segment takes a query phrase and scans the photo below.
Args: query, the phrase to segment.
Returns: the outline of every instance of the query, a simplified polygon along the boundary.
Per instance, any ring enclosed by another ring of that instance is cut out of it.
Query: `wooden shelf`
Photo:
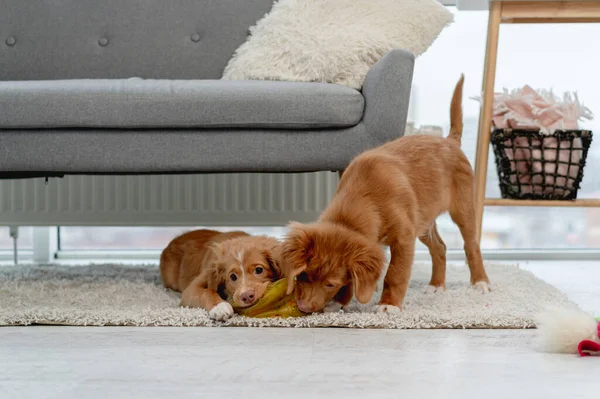
[[[600,199],[582,199],[571,201],[516,200],[502,199],[493,199],[485,197],[488,157],[490,147],[493,107],[498,45],[501,24],[514,23],[581,23],[600,22],[600,0],[491,0],[488,23],[482,93],[482,107],[479,121],[475,168],[475,187],[474,194],[477,238],[481,241],[483,215],[485,206],[516,206],[571,207],[600,207]],[[539,38],[534,36],[530,39],[534,44]],[[594,43],[594,38],[589,39]]]
[[[570,201],[554,200],[521,200],[493,198],[486,198],[483,205],[490,206],[521,206],[525,207],[532,206],[555,207],[600,207],[600,199],[579,199]]]
[[[600,22],[600,3],[596,1],[513,1],[501,1],[501,23],[589,23]]]

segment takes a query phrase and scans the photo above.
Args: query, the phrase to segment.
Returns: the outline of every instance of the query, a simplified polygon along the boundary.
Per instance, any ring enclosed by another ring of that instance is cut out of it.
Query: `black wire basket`
[[[505,129],[495,129],[492,133],[491,141],[495,156],[502,198],[517,199],[556,200],[573,200],[577,198],[577,193],[583,177],[583,172],[589,147],[592,141],[592,132],[587,130],[571,130],[557,131],[552,134],[543,134],[538,131]]]

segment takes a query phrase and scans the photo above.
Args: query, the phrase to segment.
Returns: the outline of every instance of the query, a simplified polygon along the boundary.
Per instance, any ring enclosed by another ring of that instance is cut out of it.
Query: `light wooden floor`
[[[419,330],[269,329],[223,328],[26,327],[22,328],[0,328],[0,399],[55,398],[145,398],[284,398],[334,397],[347,398],[509,398],[597,398],[600,385],[600,359],[538,353],[533,348],[534,330]],[[583,307],[591,310],[600,303],[600,263],[529,264],[525,266],[567,293]]]
[[[288,329],[124,328],[38,327],[34,328],[5,328],[0,331],[2,346],[0,350],[0,395],[3,399],[22,398],[146,398],[279,398],[283,397],[396,398],[598,398],[599,359],[582,359],[574,356],[542,354],[531,350],[532,331],[475,330],[459,331],[310,329]]]

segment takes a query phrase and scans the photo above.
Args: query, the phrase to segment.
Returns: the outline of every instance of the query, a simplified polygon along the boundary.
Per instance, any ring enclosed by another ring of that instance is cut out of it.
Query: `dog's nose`
[[[305,302],[301,300],[297,300],[297,303],[298,309],[305,313],[312,313],[313,311],[311,306]]]
[[[255,296],[254,292],[252,292],[248,291],[241,294],[240,297],[243,303],[246,304],[250,304],[254,301],[255,297]]]

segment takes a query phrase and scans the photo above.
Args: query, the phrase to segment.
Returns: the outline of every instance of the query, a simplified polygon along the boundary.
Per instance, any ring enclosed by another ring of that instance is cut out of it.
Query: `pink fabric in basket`
[[[510,128],[512,129],[539,130],[543,133],[548,134],[558,129],[565,130],[578,129],[578,121],[583,118],[591,119],[591,114],[588,109],[581,104],[576,95],[565,95],[563,102],[549,92],[543,96],[527,85],[522,88],[511,92],[505,91],[501,93],[495,93],[492,122],[494,127],[502,129]]]
[[[574,140],[572,145],[575,150],[571,151],[571,143],[567,140],[559,142],[555,137],[548,136],[540,140],[536,138],[531,140],[531,146],[526,136],[514,139],[514,147],[528,147],[511,149],[513,143],[509,139],[504,143],[507,148],[506,155],[511,162],[511,169],[518,174],[511,176],[511,183],[521,185],[521,192],[525,194],[551,194],[559,196],[567,195],[573,187],[573,183],[579,172],[579,162],[582,156],[582,144],[581,139]],[[539,131],[544,134],[550,134],[557,130],[578,130],[578,121],[582,119],[592,119],[592,113],[580,103],[576,95],[565,94],[562,102],[550,92],[539,93],[529,86],[519,89],[495,94],[492,119],[493,127],[501,129],[515,129]],[[557,160],[570,163],[571,165],[556,162]],[[548,187],[542,189],[542,183]],[[555,189],[552,185],[560,186]],[[543,164],[539,160],[547,161]]]

